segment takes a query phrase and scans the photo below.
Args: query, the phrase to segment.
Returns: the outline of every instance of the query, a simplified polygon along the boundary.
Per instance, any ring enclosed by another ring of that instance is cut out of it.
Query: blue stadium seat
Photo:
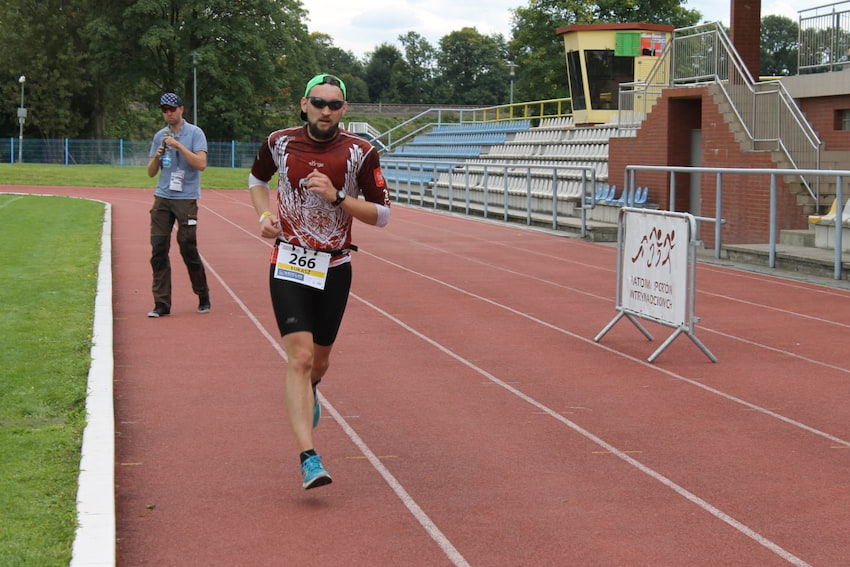
[[[613,193],[610,185],[601,183],[597,185],[595,193],[594,198],[597,203],[603,201],[605,201],[612,197]],[[586,201],[589,205],[592,201],[591,196],[587,196]],[[616,186],[613,187],[614,191],[616,191]]]

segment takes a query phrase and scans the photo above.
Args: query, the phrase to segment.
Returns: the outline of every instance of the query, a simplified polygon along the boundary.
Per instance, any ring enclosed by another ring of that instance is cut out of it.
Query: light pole
[[[510,101],[509,99],[510,104],[514,104],[514,90],[515,68],[519,66],[512,62],[508,62],[507,64],[510,70]]]
[[[18,110],[19,128],[19,144],[18,163],[22,162],[23,129],[24,124],[26,117],[27,111],[24,105],[24,86],[26,79],[25,75],[21,75],[18,80],[21,86],[21,102]]]
[[[193,124],[197,126],[198,125],[197,118],[197,70],[196,61],[198,53],[195,49],[191,54],[193,61]]]

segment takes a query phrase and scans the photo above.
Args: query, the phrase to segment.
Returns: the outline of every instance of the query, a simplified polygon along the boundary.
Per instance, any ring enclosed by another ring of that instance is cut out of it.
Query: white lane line
[[[805,314],[750,301],[710,292],[697,290],[698,293],[709,296],[725,299],[729,301],[740,303],[767,310],[774,311],[785,314],[815,321],[819,323],[835,325],[846,329],[850,329],[850,324],[829,320],[822,317]]]
[[[720,335],[729,339],[739,341],[752,346],[769,350],[781,355],[801,360],[814,365],[822,366],[829,369],[845,373],[850,374],[850,368],[838,366],[833,364],[794,353],[789,352],[782,349],[774,347],[720,331],[707,327],[701,325],[700,329]]]
[[[850,441],[842,439],[762,407],[666,369],[657,366],[623,352],[615,350],[607,346],[512,308],[442,281],[363,250],[359,254],[366,255],[413,274],[475,298],[533,321],[539,324],[582,341],[594,347],[602,349],[656,371],[666,374],[674,379],[682,381],[791,425],[844,446],[850,448]],[[846,372],[849,370],[789,353],[783,353],[789,356]],[[746,343],[753,344],[771,350],[777,349],[726,334],[703,327],[702,328]],[[594,297],[599,296],[547,280],[538,280],[552,285]],[[261,238],[215,212],[211,211],[224,220],[260,241],[266,242]],[[466,261],[475,261],[493,267],[486,263],[466,257]],[[517,273],[503,268],[510,273]],[[425,248],[431,246],[422,244]]]
[[[731,268],[724,268],[710,264],[701,263],[697,265],[701,270],[717,273],[721,273],[726,277],[733,277],[741,279],[754,279],[762,283],[770,284],[774,286],[794,288],[842,299],[850,299],[850,293],[840,289],[826,287],[824,284],[813,283],[808,285],[783,279],[778,275],[764,274],[759,277],[751,273],[742,272]],[[528,255],[533,255],[562,263],[582,266],[593,269],[614,273],[614,268],[580,262],[563,256],[551,254],[503,242],[493,241],[448,229],[441,229],[441,233],[452,233],[465,240],[474,240],[485,243],[491,246],[498,246],[519,252]],[[593,243],[600,252],[609,252],[613,254],[612,262],[616,262],[616,247]],[[408,224],[422,227],[423,231],[430,232],[431,227],[405,219]],[[733,300],[737,299],[697,289],[697,293],[703,293]],[[583,241],[570,240],[570,245],[588,244]],[[750,304],[770,309],[770,306],[754,303]],[[539,234],[541,231],[532,231]]]
[[[613,299],[609,296],[603,296],[542,278],[530,275],[526,272],[519,272],[472,257],[459,255],[441,248],[415,241],[414,244],[436,251],[444,255],[450,255],[462,258],[465,263],[476,263],[491,269],[502,271],[518,277],[522,277],[539,282],[577,294],[583,295],[610,303]],[[762,348],[810,363],[850,374],[850,368],[841,367],[822,361],[811,358],[737,336],[726,333],[701,325],[700,329],[720,335],[732,340],[736,340],[758,348]],[[757,308],[762,307],[785,312],[790,315],[796,315],[821,322],[833,324],[850,328],[850,325],[809,316],[790,311],[782,310],[749,302],[743,301],[752,305]],[[732,301],[740,301],[736,299],[718,295],[718,297],[726,298]],[[709,295],[717,295],[713,294],[705,292]]]
[[[3,208],[13,203],[18,200],[22,199],[24,195],[19,195],[9,199],[2,203],[0,203],[0,208]],[[13,194],[11,193],[1,193],[4,194]]]
[[[334,418],[351,440],[366,457],[375,470],[380,474],[410,512],[455,566],[462,567],[468,567],[468,563],[462,555],[416,502],[355,431],[330,403],[324,395],[320,393],[319,397],[322,404]],[[204,265],[214,276],[262,334],[285,361],[287,360],[285,353],[278,341],[269,333],[245,304],[212,266],[204,258]]]
[[[825,284],[813,282],[809,283],[797,282],[793,280],[783,279],[781,275],[777,274],[756,274],[749,272],[743,272],[733,267],[725,267],[707,263],[702,263],[698,266],[705,271],[721,274],[725,277],[732,277],[743,279],[755,280],[761,283],[767,283],[775,286],[792,288],[806,291],[806,292],[832,296],[845,299],[850,298],[847,291],[840,289],[829,287]]]
[[[774,553],[791,564],[799,566],[808,566],[806,562],[686,489],[642,463],[570,420],[493,375],[434,340],[414,329],[394,316],[355,294],[350,295],[428,344],[495,383],[519,398],[566,425],[581,435],[667,487],[697,506]]]
[[[766,415],[813,434],[827,439],[850,449],[850,441],[842,439],[757,405],[671,371],[657,366],[623,352],[615,350],[609,347],[520,311],[416,271],[361,249],[360,254],[371,257],[400,269],[442,285],[459,292],[531,320],[539,324],[584,342],[591,346],[605,350],[617,356],[625,358],[652,370],[666,374],[674,379],[682,381]],[[236,224],[215,212],[211,211],[224,220],[260,241],[265,242],[262,238]],[[598,297],[592,294],[573,288],[566,288],[589,296]],[[540,280],[552,285],[565,288],[562,284],[545,280]],[[809,360],[797,355],[784,353],[788,356]],[[818,364],[832,368],[832,365],[811,361]],[[749,342],[739,337],[730,337],[745,342]],[[465,261],[477,261],[467,257]],[[764,345],[758,345],[765,348],[773,349]]]
[[[469,565],[462,555],[397,480],[381,461],[329,402],[320,394],[323,405],[333,416],[349,437],[367,458],[370,463],[374,467],[431,537],[439,546],[453,564],[460,567]]]
[[[358,253],[366,255],[427,280],[501,309],[573,338],[595,348],[602,349],[619,357],[625,358],[653,371],[665,374],[672,378],[689,384],[793,426],[844,446],[850,447],[850,441],[842,439],[742,399],[674,372],[612,348],[531,315],[428,275],[362,250]]]
[[[352,296],[440,350],[478,372],[493,382],[563,423],[582,435],[669,488],[714,516],[794,565],[807,566],[806,562],[692,493],[571,421],[437,343],[361,297],[352,292]],[[850,447],[850,442],[835,437],[705,385],[616,350],[509,307],[362,250],[361,253],[459,292],[531,320],[537,323],[597,347],[715,394],[845,446]],[[466,564],[463,558],[373,453],[364,443],[362,450],[376,470],[382,475],[429,534],[440,538],[437,542],[453,562],[455,552],[461,565]],[[320,394],[321,401],[357,446],[361,447],[362,441],[351,436],[356,434],[324,397]],[[211,267],[210,270],[258,327],[262,326]],[[218,216],[261,241],[262,239],[215,212]],[[278,352],[282,352],[276,340],[272,340]],[[421,520],[417,513],[424,514]],[[265,332],[267,339],[271,336]]]

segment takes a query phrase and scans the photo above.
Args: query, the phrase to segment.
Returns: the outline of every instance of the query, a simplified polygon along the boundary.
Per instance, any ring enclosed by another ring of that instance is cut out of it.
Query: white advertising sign
[[[678,327],[687,323],[689,222],[686,216],[659,215],[638,211],[625,211],[625,228],[622,258],[620,303],[625,310]]]

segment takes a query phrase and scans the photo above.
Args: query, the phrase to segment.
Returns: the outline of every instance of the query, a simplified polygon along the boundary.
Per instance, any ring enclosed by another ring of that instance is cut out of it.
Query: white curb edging
[[[104,203],[101,253],[95,302],[90,366],[87,385],[86,412],[87,423],[83,434],[77,500],[77,525],[70,567],[114,567],[116,562],[116,531],[114,481],[115,433],[113,395],[113,378],[114,374],[111,239],[112,210],[110,203]]]

